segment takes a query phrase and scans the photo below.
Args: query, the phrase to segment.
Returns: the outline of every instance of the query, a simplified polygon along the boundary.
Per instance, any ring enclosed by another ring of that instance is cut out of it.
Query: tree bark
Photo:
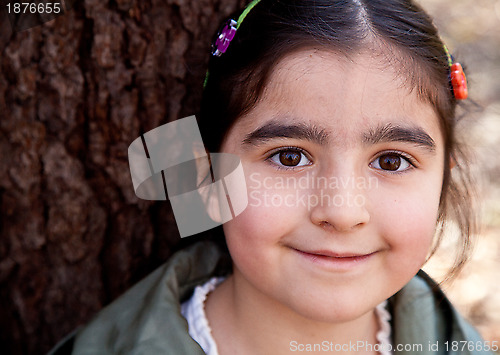
[[[127,154],[128,145],[143,133],[167,122],[195,114],[200,98],[212,35],[222,20],[245,2],[241,0],[118,0],[112,1],[86,0],[72,4],[64,15],[42,25],[18,32],[12,30],[3,6],[0,15],[0,193],[1,216],[0,263],[0,349],[7,354],[43,354],[66,334],[85,322],[100,309],[168,258],[180,239],[168,201],[153,203],[140,200],[135,196],[130,177]]]

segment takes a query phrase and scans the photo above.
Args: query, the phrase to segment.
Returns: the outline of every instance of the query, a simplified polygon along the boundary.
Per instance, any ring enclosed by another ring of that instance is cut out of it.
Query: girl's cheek
[[[248,247],[260,249],[263,245],[276,243],[284,235],[288,233],[299,223],[305,223],[304,218],[308,216],[299,205],[297,199],[297,192],[290,188],[277,184],[275,179],[265,179],[255,173],[247,178],[247,190],[248,204],[245,210],[239,215],[232,220],[224,224],[224,230],[228,244],[237,245],[245,245]]]
[[[437,222],[439,201],[433,194],[426,194],[421,191],[412,191],[387,200],[377,208],[372,211],[371,221],[380,221],[378,226],[384,230],[383,234],[391,248],[400,249],[412,255],[412,259],[416,260],[420,259],[424,260],[432,243],[434,237]]]
[[[254,238],[259,238],[259,236],[264,236],[268,234],[274,234],[273,229],[278,229],[283,220],[286,220],[291,211],[282,202],[281,195],[272,190],[262,189],[249,189],[248,194],[248,205],[244,211],[230,222],[226,223],[229,231],[238,230],[240,234],[254,233]]]
[[[272,218],[266,213],[266,209],[261,207],[253,207],[249,205],[245,211],[232,220],[224,224],[223,227],[227,245],[233,262],[237,268],[247,270],[246,273],[250,270],[257,270],[264,267],[270,259],[267,254],[270,248],[265,247],[273,244],[276,224],[272,222]]]

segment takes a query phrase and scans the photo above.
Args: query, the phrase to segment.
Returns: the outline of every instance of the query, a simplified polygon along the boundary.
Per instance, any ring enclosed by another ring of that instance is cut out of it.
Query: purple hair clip
[[[236,33],[237,27],[236,29],[237,22],[231,18],[225,25],[219,33],[215,42],[212,46],[212,55],[220,57],[224,52],[225,53]]]

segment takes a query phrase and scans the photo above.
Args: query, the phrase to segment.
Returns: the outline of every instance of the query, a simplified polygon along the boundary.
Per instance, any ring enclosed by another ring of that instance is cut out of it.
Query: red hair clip
[[[453,63],[453,58],[448,49],[446,45],[444,45],[444,49],[447,56],[448,63],[450,68],[450,80],[454,95],[457,100],[463,100],[468,98],[468,89],[466,77],[462,67],[460,63]]]
[[[468,95],[468,90],[466,77],[462,67],[460,63],[453,63],[451,67],[451,81],[455,98],[458,100],[462,100],[467,99]]]

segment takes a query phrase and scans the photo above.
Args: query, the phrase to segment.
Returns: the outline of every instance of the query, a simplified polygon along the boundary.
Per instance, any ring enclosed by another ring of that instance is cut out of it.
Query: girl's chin
[[[320,323],[337,324],[354,322],[370,315],[378,304],[374,305],[364,302],[365,304],[346,302],[320,302],[310,300],[297,306],[293,305],[288,305],[288,308],[299,317],[314,323]]]

